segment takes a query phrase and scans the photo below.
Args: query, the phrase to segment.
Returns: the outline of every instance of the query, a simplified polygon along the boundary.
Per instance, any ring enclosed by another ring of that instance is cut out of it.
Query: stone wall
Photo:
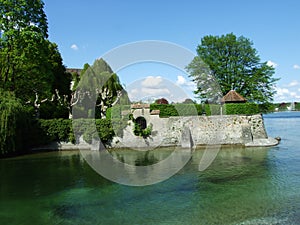
[[[134,117],[143,116],[146,120],[148,125],[152,124],[153,127],[151,137],[146,138],[135,136],[133,133],[134,124],[131,120],[123,133],[123,137],[115,137],[112,143],[112,147],[117,148],[129,147],[132,148],[155,147],[162,146],[172,146],[176,145],[183,146],[187,146],[191,145],[195,146],[199,145],[216,144],[230,145],[237,144],[248,146],[254,146],[254,143],[261,143],[258,145],[273,145],[278,144],[272,139],[268,138],[264,125],[263,119],[261,115],[253,115],[249,116],[243,115],[204,116],[193,116],[179,117],[161,118],[157,115],[149,115],[148,111],[139,111],[134,113]]]

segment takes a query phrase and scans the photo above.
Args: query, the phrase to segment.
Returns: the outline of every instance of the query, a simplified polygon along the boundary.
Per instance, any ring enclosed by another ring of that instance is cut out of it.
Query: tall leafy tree
[[[2,16],[0,18],[0,28],[1,32],[0,43],[0,88],[14,92],[16,96],[24,102],[37,102],[38,99],[50,99],[53,94],[58,91],[62,95],[69,94],[65,87],[69,88],[70,77],[68,77],[63,66],[61,57],[56,45],[48,40],[48,30],[47,19],[44,10],[44,4],[42,0],[0,0],[0,11]]]
[[[212,95],[212,90],[217,90],[216,83],[218,84],[223,96],[232,89],[236,90],[248,100],[260,103],[264,103],[272,101],[275,93],[274,86],[277,80],[273,76],[275,71],[273,67],[267,65],[267,62],[261,62],[260,58],[251,41],[243,36],[237,37],[231,33],[230,34],[219,36],[206,36],[202,38],[201,43],[197,48],[198,55],[195,58],[187,68],[192,78],[198,85],[196,92],[194,92],[202,98],[210,99],[209,95]],[[213,86],[209,88],[211,84]]]

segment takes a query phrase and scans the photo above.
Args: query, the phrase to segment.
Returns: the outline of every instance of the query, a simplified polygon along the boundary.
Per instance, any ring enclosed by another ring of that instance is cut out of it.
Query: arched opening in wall
[[[143,117],[138,117],[137,119],[136,117],[136,122],[139,126],[141,130],[143,130],[147,128],[147,123],[145,118]]]

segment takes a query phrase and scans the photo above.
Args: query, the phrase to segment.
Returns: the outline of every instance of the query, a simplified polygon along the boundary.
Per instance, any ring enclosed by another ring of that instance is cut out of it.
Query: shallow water
[[[0,160],[0,224],[120,224],[234,224],[299,224],[300,218],[300,148],[300,135],[298,131],[300,124],[300,113],[296,112],[268,114],[264,116],[268,134],[274,137],[279,135],[282,139],[280,145],[270,148],[242,148],[238,147],[222,148],[213,162],[208,169],[202,172],[198,171],[198,166],[204,151],[200,149],[195,151],[189,163],[175,175],[166,181],[153,185],[141,187],[131,187],[113,183],[94,172],[76,151],[40,153],[32,155]],[[170,155],[170,149],[160,149],[159,151],[135,154],[133,151],[127,150],[117,152],[119,158],[125,159],[137,165],[147,165],[156,162]]]

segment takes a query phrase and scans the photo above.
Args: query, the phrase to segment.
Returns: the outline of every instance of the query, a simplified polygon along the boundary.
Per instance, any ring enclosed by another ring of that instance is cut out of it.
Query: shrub
[[[238,114],[243,114],[250,115],[257,114],[261,112],[258,104],[252,103],[229,103],[224,105],[225,111],[227,115]]]
[[[122,115],[122,111],[126,111],[130,110],[130,105],[116,105],[112,107],[111,107],[106,110],[106,118],[109,119],[121,119]]]
[[[198,104],[175,104],[174,106],[180,116],[194,116],[201,115],[202,113],[202,106]]]
[[[112,125],[111,120],[105,119],[95,119],[97,120],[91,119],[78,119],[73,121],[73,126],[76,131],[76,135],[80,135],[79,136],[83,135],[83,138],[86,142],[91,143],[93,138],[97,137],[99,134],[99,137],[104,144],[109,144],[115,134]],[[96,125],[96,130],[94,129],[95,127]]]
[[[151,104],[150,106],[150,110],[160,110],[160,117],[180,116],[184,116],[201,115],[203,110],[202,111],[202,106],[198,104],[184,104],[180,103],[182,104],[174,104],[170,105],[162,104]]]
[[[39,121],[38,119],[39,126],[40,128],[47,137],[47,141],[66,141],[66,142],[70,141],[70,133],[72,133],[72,121],[68,119],[54,119],[48,120],[40,119]]]
[[[114,130],[112,126],[111,120],[105,119],[100,119],[96,120],[96,128],[99,136],[101,140],[104,144],[108,144],[112,139],[114,135],[115,135]]]
[[[150,106],[150,110],[160,110],[160,112],[159,116],[162,117],[178,116],[178,113],[174,106],[175,105],[159,104],[151,104]]]
[[[300,103],[299,102],[295,102],[295,110],[299,111],[300,109]]]
[[[221,110],[221,105],[213,104],[205,104],[205,112],[207,116],[216,115],[221,115]],[[225,114],[224,111],[224,109],[222,109],[223,110],[223,114]]]

